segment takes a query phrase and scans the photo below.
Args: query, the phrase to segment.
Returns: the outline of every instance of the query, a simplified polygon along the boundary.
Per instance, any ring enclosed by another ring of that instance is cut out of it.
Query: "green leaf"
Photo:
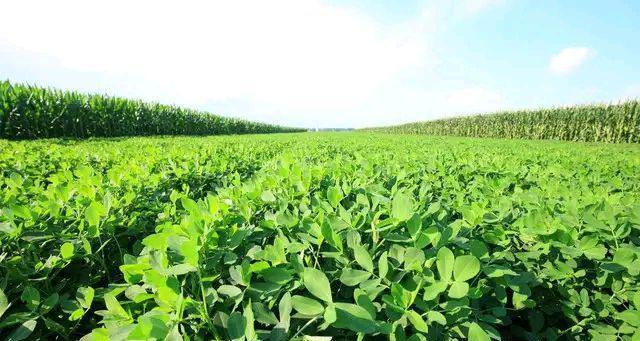
[[[437,311],[431,311],[427,312],[427,318],[429,322],[429,323],[434,322],[444,326],[447,325],[447,321],[444,315],[441,313]]]
[[[411,217],[406,223],[407,229],[412,238],[416,238],[419,231],[420,231],[422,223],[422,219],[419,214],[415,213]]]
[[[85,212],[85,217],[90,226],[98,226],[100,222],[100,217],[106,215],[106,210],[101,203],[97,201],[93,201],[87,208]]]
[[[385,278],[388,272],[388,252],[386,251],[384,252],[383,252],[378,260],[378,267],[379,277],[381,278]]]
[[[40,309],[40,313],[43,314],[48,312],[56,306],[60,298],[58,293],[54,293],[50,295],[43,302]]]
[[[633,261],[636,257],[636,254],[634,250],[628,247],[622,247],[618,249],[617,249],[615,253],[614,252],[613,262],[626,267],[629,267]]]
[[[31,319],[24,322],[5,339],[7,341],[18,341],[23,340],[29,337],[34,331],[37,324],[37,319]]]
[[[436,264],[441,281],[449,281],[452,275],[454,267],[454,262],[455,258],[452,251],[446,247],[442,247],[438,252],[436,258]]]
[[[635,327],[640,327],[640,311],[634,310],[627,310],[622,312],[615,315],[616,318],[625,322]]]
[[[469,290],[469,284],[466,282],[460,282],[454,281],[456,282],[453,282],[450,288],[448,293],[449,297],[456,299],[466,296]]]
[[[114,295],[108,293],[104,295],[104,300],[108,311],[114,315],[121,317],[126,317],[129,315],[128,314],[120,304]]]
[[[348,286],[355,286],[366,280],[370,278],[372,274],[369,272],[347,268],[342,270],[342,273],[340,277],[341,282]]]
[[[247,327],[247,323],[246,319],[243,315],[238,312],[233,312],[229,317],[227,324],[227,332],[230,340],[239,340],[244,338],[246,329]]]
[[[336,207],[337,207],[339,203],[342,198],[342,192],[340,188],[336,186],[332,186],[327,189],[327,197],[331,206]]]
[[[468,336],[468,340],[471,341],[490,341],[490,339],[487,333],[476,323],[471,323],[469,327]]]
[[[327,326],[335,322],[337,318],[337,314],[336,312],[335,305],[331,304],[330,304],[325,308],[323,316],[324,320],[327,325]]]
[[[257,341],[257,336],[255,332],[254,323],[255,320],[252,308],[251,299],[243,305],[243,316],[246,322],[245,332],[245,336],[246,340],[251,341]]]
[[[275,325],[279,322],[277,318],[274,313],[267,308],[263,303],[259,302],[253,302],[252,305],[253,311],[255,315],[255,319],[259,322],[266,325]]]
[[[420,332],[427,333],[428,331],[428,327],[427,323],[423,320],[422,316],[416,312],[412,310],[406,311],[406,315],[409,320],[416,330]]]
[[[275,202],[276,200],[276,198],[274,194],[270,191],[267,190],[262,192],[260,198],[265,202]]]
[[[4,292],[1,288],[0,291],[0,317],[2,317],[2,316],[7,309],[8,309],[10,305]]]
[[[83,308],[88,309],[91,307],[92,302],[94,298],[94,289],[91,287],[79,287],[76,294],[76,298],[80,304]]]
[[[391,211],[391,216],[397,220],[401,221],[405,221],[411,218],[413,215],[414,200],[411,196],[399,190],[394,196],[392,200]]]
[[[344,329],[348,329],[359,333],[370,334],[376,332],[376,323],[371,317],[367,310],[359,306],[353,304],[336,302],[335,304],[336,316],[336,320],[333,324],[334,327]]]
[[[579,244],[580,248],[586,257],[590,259],[596,260],[600,260],[604,258],[607,252],[607,249],[603,245],[598,243],[598,238],[595,236],[586,236],[581,239]]]
[[[61,255],[63,259],[69,259],[73,257],[74,253],[74,246],[72,243],[68,242],[65,242],[67,243],[62,244],[60,251]]]
[[[472,278],[479,272],[480,268],[480,263],[475,256],[467,255],[463,255],[455,258],[454,269],[453,273],[455,281],[466,281]]]
[[[473,240],[470,242],[470,246],[471,254],[479,259],[482,259],[489,258],[489,252],[487,247],[485,243],[479,240]]]
[[[430,301],[435,299],[440,294],[446,290],[448,286],[448,283],[444,281],[438,281],[424,288],[425,292],[423,298],[426,301]]]
[[[302,296],[295,295],[291,297],[292,303],[293,308],[300,313],[306,315],[318,315],[324,313],[324,307],[317,301],[313,299]]]
[[[637,291],[634,295],[632,300],[634,305],[637,308],[635,309],[640,309],[640,291]],[[0,316],[2,315],[0,312]],[[1,291],[0,293],[1,294]],[[1,296],[0,297],[1,299]]]
[[[368,271],[372,273],[373,273],[373,262],[371,257],[367,250],[364,247],[360,245],[356,245],[355,247],[354,245],[354,254],[356,262],[363,268]]]
[[[282,297],[279,303],[279,319],[281,323],[286,323],[286,329],[288,330],[289,323],[290,319],[290,316],[292,309],[291,295],[287,291]]]
[[[304,268],[303,277],[303,284],[308,291],[315,296],[326,302],[332,302],[332,298],[330,284],[328,279],[324,273],[318,269],[312,268]]]
[[[21,295],[21,299],[27,306],[32,311],[37,309],[40,304],[40,294],[38,290],[30,286],[29,286],[24,289],[22,294]]]
[[[229,285],[222,285],[216,290],[219,294],[224,295],[233,298],[240,297],[238,296],[242,295],[242,290],[239,288],[235,286]]]

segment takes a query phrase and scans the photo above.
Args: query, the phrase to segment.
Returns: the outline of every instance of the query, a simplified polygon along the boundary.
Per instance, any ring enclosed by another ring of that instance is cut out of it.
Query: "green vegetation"
[[[209,135],[265,133],[301,131],[301,129],[283,127],[218,116],[203,112],[172,106],[100,95],[89,95],[25,85],[11,84],[7,81],[0,81],[0,138],[11,139],[26,139],[63,137],[74,138],[152,135]]]
[[[460,117],[405,124],[396,126],[366,129],[373,131],[380,131],[394,133],[461,136],[521,139],[547,139],[573,141],[625,143],[640,143],[640,105],[638,101],[630,101],[614,105],[594,105],[545,109],[525,111],[503,112],[494,114]]]
[[[539,141],[507,141],[360,133],[259,135],[255,136],[136,138],[77,141],[0,141],[0,337],[12,339],[157,340],[285,340],[322,335],[338,340],[375,339],[407,340],[492,339],[638,340],[640,333],[640,149],[635,145],[610,145]]]

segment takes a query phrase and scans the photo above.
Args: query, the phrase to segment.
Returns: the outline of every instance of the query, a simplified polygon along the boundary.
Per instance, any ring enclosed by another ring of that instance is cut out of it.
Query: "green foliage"
[[[352,133],[346,134],[141,138],[76,141],[0,141],[0,339],[139,340],[311,340],[329,336],[332,340],[606,340],[636,340],[640,335],[640,150],[634,145],[588,144],[547,141],[507,141]]]
[[[507,112],[450,118],[385,127],[365,129],[365,130],[394,133],[438,135],[522,139],[545,139],[575,141],[620,143],[640,143],[640,101],[629,101],[620,104],[576,106]]]
[[[19,84],[11,84],[7,81],[0,81],[0,138],[11,139],[28,139],[61,137],[74,138],[150,135],[211,135],[271,133],[304,131],[301,129],[284,127],[219,116],[204,112],[173,106],[94,94],[89,95]]]

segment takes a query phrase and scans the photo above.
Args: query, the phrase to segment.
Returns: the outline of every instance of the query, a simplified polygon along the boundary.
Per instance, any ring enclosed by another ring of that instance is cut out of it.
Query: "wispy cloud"
[[[459,0],[454,2],[457,12],[465,16],[471,16],[475,15],[492,7],[503,4],[506,0]]]
[[[629,86],[628,86],[624,91],[620,99],[621,100],[640,99],[640,84],[634,84]]]
[[[552,56],[549,63],[549,70],[553,73],[562,75],[571,73],[577,70],[589,58],[596,53],[591,49],[586,47],[569,47],[564,49]]]
[[[318,0],[239,1],[204,1],[194,0],[181,2],[148,0],[133,1],[117,0],[109,2],[76,0],[55,3],[48,1],[27,0],[10,2],[3,7],[3,13],[12,13],[0,21],[0,43],[9,44],[71,70],[99,73],[107,77],[123,79],[138,90],[133,95],[145,98],[170,97],[174,101],[191,105],[219,101],[242,100],[260,105],[266,103],[281,110],[298,110],[307,108],[342,109],[357,105],[366,99],[382,84],[399,74],[423,62],[426,48],[424,36],[413,25],[383,26],[365,14],[330,5]]]

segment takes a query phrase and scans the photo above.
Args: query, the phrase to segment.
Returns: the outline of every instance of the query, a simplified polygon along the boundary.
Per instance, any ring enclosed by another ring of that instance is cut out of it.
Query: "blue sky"
[[[640,1],[426,0],[381,1],[367,0],[188,1],[181,2],[142,0],[132,3],[122,0],[108,2],[69,0],[58,2],[28,0],[11,2],[2,10],[7,14],[0,23],[0,79],[136,98],[186,106],[228,116],[302,127],[360,127],[384,125],[499,110],[616,101],[640,96]]]

